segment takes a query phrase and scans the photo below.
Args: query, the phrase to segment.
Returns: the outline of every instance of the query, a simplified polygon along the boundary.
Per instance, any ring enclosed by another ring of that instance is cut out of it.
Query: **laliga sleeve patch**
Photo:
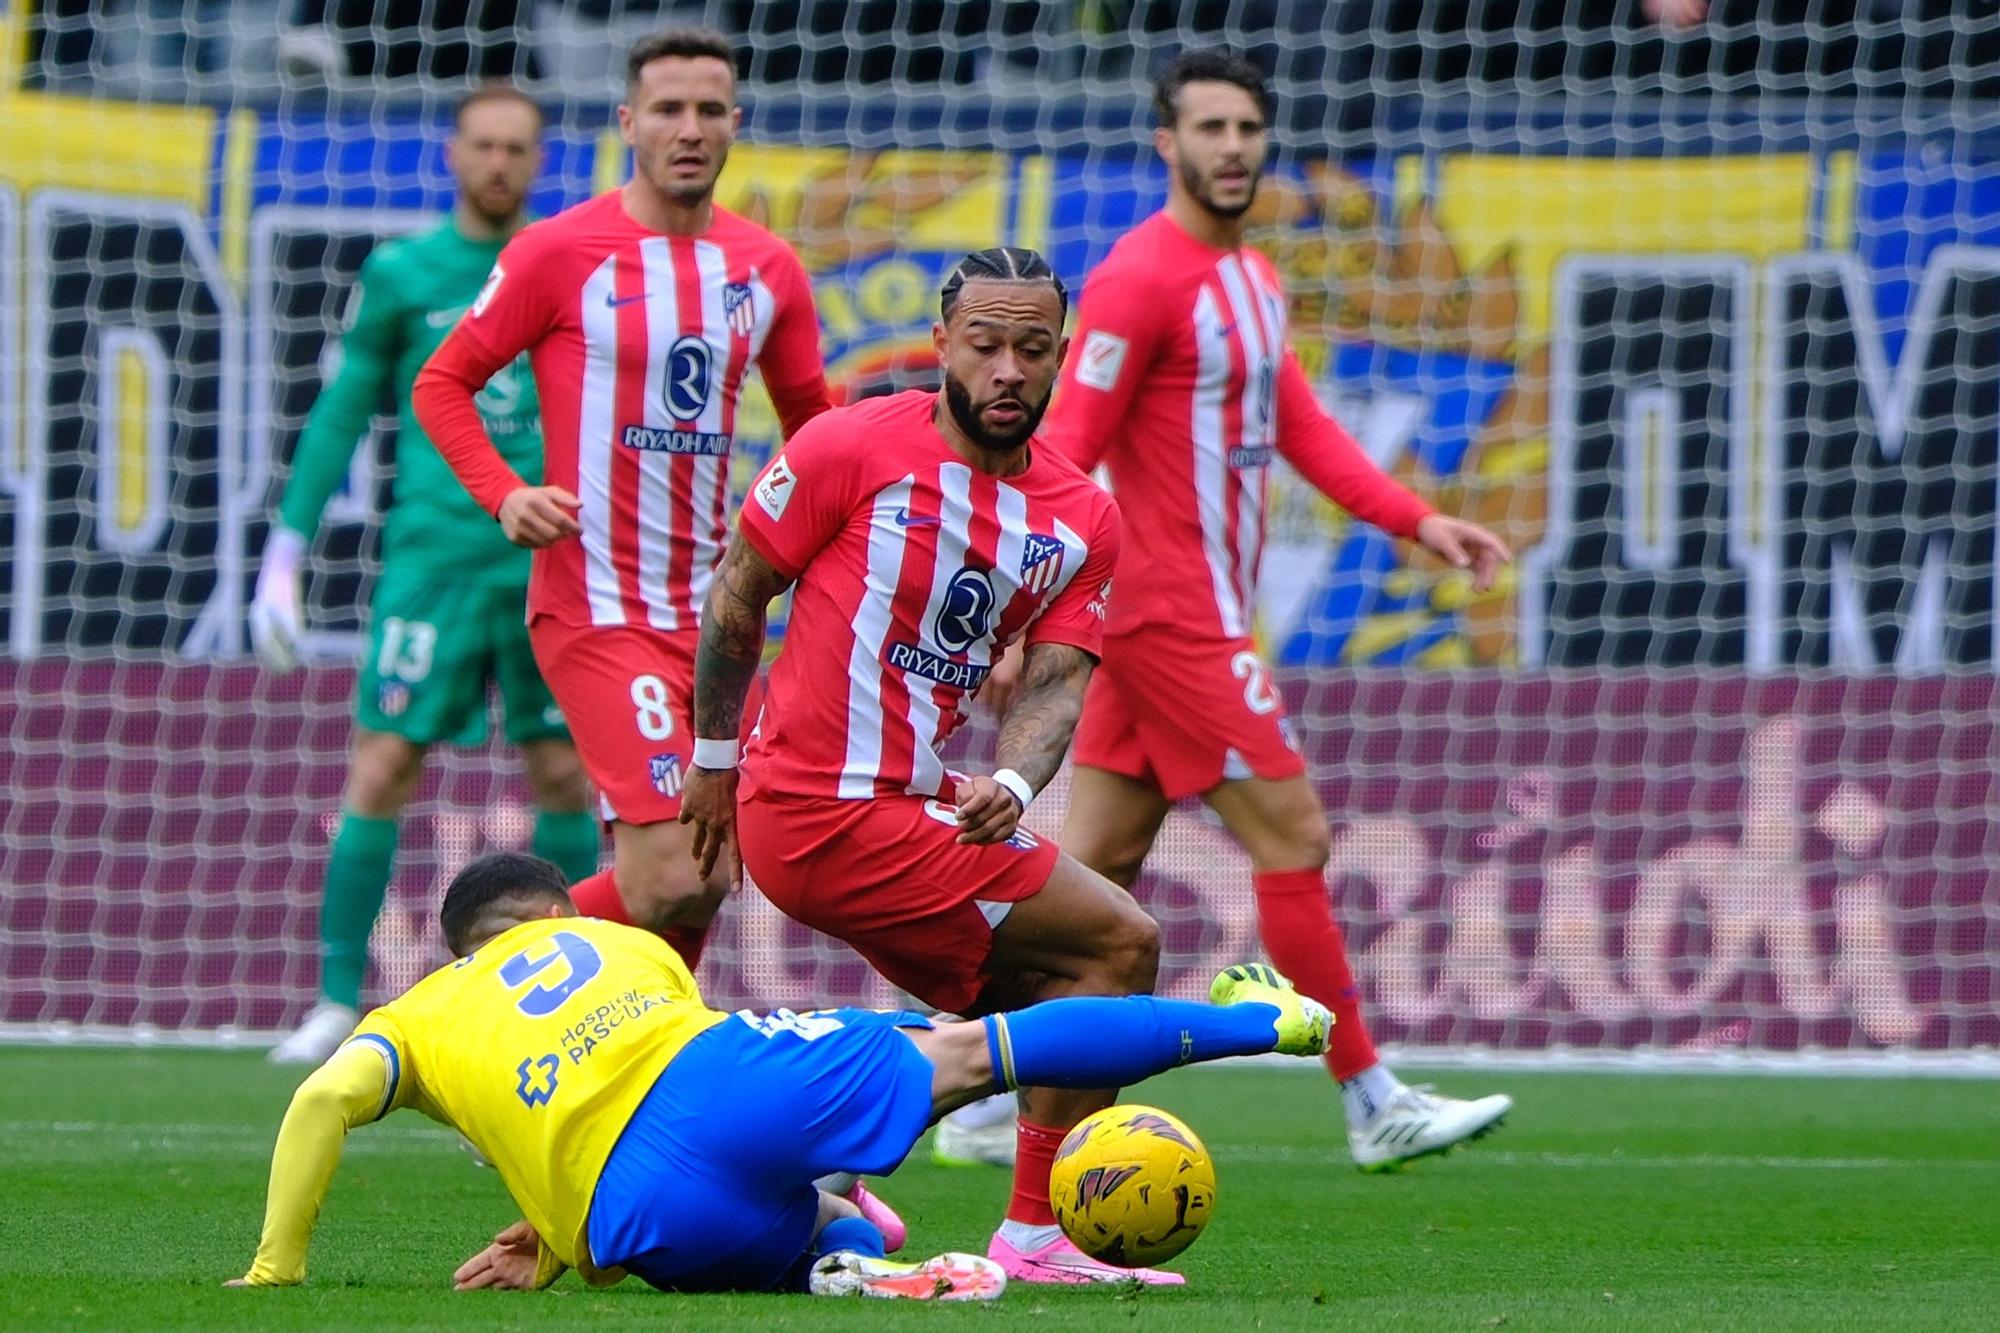
[[[760,507],[774,520],[782,517],[795,490],[796,478],[782,454],[769,467],[753,488],[753,495]]]
[[[505,275],[502,268],[496,264],[483,285],[470,308],[471,315],[475,318],[482,316],[503,280]]]
[[[1126,339],[1099,329],[1089,334],[1082,349],[1077,375],[1077,382],[1099,390],[1108,391],[1114,387],[1121,371],[1128,347]]]

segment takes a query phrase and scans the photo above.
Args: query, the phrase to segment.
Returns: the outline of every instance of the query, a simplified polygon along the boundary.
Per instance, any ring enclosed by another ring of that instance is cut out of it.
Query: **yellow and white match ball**
[[[1125,1267],[1153,1266],[1179,1255],[1197,1238],[1214,1211],[1216,1187],[1213,1161],[1200,1140],[1183,1121],[1155,1107],[1123,1104],[1095,1113],[1077,1124],[1060,1144],[1050,1176],[1052,1207],[1065,1233],[1083,1252],[1104,1262]]]

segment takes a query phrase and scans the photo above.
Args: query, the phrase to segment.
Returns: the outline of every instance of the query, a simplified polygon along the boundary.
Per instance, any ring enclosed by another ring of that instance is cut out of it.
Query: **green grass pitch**
[[[219,1283],[246,1267],[258,1232],[269,1146],[294,1077],[247,1053],[0,1048],[0,1325],[9,1328],[430,1328],[607,1329],[937,1326],[1188,1329],[1315,1328],[1992,1328],[2000,1324],[2000,1085],[1980,1081],[1569,1074],[1449,1075],[1451,1090],[1511,1089],[1519,1103],[1507,1127],[1480,1145],[1387,1177],[1363,1177],[1345,1163],[1332,1088],[1315,1073],[1258,1067],[1179,1071],[1132,1093],[1185,1115],[1218,1158],[1219,1200],[1215,1223],[1181,1263],[1191,1282],[1183,1291],[1014,1288],[993,1308],[927,1308],[778,1296],[668,1298],[635,1283],[591,1293],[570,1277],[546,1294],[451,1293],[449,1271],[513,1215],[494,1174],[476,1168],[445,1133],[407,1111],[353,1136],[320,1225],[305,1288],[226,1292]],[[1007,1193],[1002,1171],[935,1169],[923,1148],[883,1190],[912,1224],[912,1249],[981,1248]]]

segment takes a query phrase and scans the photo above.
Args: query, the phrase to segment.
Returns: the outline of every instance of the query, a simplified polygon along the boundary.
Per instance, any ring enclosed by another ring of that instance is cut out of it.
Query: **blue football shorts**
[[[587,1221],[590,1252],[598,1267],[617,1266],[663,1290],[767,1290],[784,1282],[811,1245],[819,1205],[814,1180],[833,1171],[880,1175],[894,1171],[929,1125],[934,1066],[897,1028],[931,1026],[920,1014],[841,1009],[807,1013],[737,1014],[691,1040],[669,1064],[628,1122],[599,1177]]]

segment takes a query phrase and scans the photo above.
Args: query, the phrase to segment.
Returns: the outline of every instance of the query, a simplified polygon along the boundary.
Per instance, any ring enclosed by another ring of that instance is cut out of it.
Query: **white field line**
[[[1685,1155],[1633,1155],[1615,1151],[1603,1153],[1538,1153],[1491,1150],[1475,1146],[1453,1156],[1453,1170],[1487,1164],[1509,1167],[1606,1169],[1833,1170],[2000,1170],[2000,1159],[1956,1159],[1881,1157],[1810,1157],[1697,1153]],[[1214,1155],[1222,1161],[1352,1164],[1345,1151],[1275,1145],[1238,1145],[1213,1143]]]
[[[1556,1169],[1879,1170],[2000,1170],[2000,1159],[1949,1159],[1906,1157],[1812,1157],[1697,1153],[1686,1155],[1603,1153],[1535,1153],[1474,1148],[1454,1159],[1457,1164]],[[0,1120],[0,1140],[33,1140],[46,1146],[70,1143],[99,1150],[107,1146],[137,1149],[175,1148],[220,1153],[268,1153],[275,1136],[224,1123],[116,1122],[37,1120]],[[422,1124],[366,1126],[348,1136],[350,1146],[393,1152],[431,1152],[456,1146],[449,1131]],[[1261,1144],[1247,1145],[1212,1140],[1216,1157],[1225,1162],[1349,1164],[1349,1157],[1338,1149]]]
[[[1861,1050],[1750,1051],[1738,1048],[1698,1049],[1648,1047],[1622,1050],[1567,1048],[1521,1051],[1469,1046],[1426,1046],[1388,1044],[1380,1048],[1384,1059],[1393,1066],[1480,1071],[1646,1073],[1860,1077],[2000,1079],[2000,1049],[1985,1047],[1954,1051]],[[70,1046],[157,1049],[255,1050],[269,1048],[288,1033],[236,1029],[188,1030],[67,1024],[0,1023],[0,1046]],[[1265,1065],[1314,1074],[1323,1068],[1318,1062],[1273,1055],[1230,1058],[1216,1063]]]
[[[188,1156],[268,1156],[277,1137],[275,1120],[268,1131],[255,1131],[239,1125],[217,1123],[109,1122],[54,1120],[0,1120],[0,1141],[12,1155],[73,1160],[104,1152],[165,1152]],[[392,1124],[366,1126],[347,1137],[347,1152],[399,1154],[436,1152],[456,1145],[449,1131],[417,1124]]]

